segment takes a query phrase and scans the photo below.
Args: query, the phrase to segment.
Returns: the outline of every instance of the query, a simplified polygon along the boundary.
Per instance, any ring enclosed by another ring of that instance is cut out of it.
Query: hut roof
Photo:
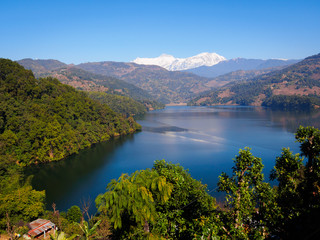
[[[49,220],[42,219],[38,219],[34,221],[30,223],[29,223],[31,230],[28,231],[28,235],[32,236],[36,236],[48,230],[48,229],[52,229],[55,225]]]

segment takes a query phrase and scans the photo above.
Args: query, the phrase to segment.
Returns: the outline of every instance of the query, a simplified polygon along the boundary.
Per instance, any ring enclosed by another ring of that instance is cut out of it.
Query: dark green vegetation
[[[272,96],[264,101],[261,106],[269,107],[274,109],[289,110],[299,110],[303,109],[308,110],[313,108],[313,103],[315,103],[310,97],[306,96],[292,95],[293,96],[283,95],[274,95],[276,96]]]
[[[300,62],[284,69],[261,75],[250,80],[239,83],[231,83],[219,89],[203,94],[189,102],[190,105],[205,105],[228,104],[266,106],[284,109],[299,109],[303,108],[304,110],[319,106],[320,82],[320,54],[318,54],[307,58]]]
[[[109,106],[113,111],[120,113],[128,117],[130,116],[134,116],[141,115],[145,114],[147,111],[144,105],[128,97],[111,94],[106,93],[102,92],[89,92],[88,95],[90,98],[98,101]]]
[[[0,142],[2,146],[1,156],[7,156],[11,161],[23,166],[38,163],[59,160],[71,154],[76,153],[81,149],[88,147],[92,144],[103,141],[115,136],[134,132],[139,127],[132,118],[126,119],[112,111],[109,107],[91,99],[84,93],[79,92],[69,86],[61,84],[58,80],[51,78],[45,78],[35,79],[31,71],[26,70],[18,64],[8,60],[2,59],[0,62],[0,79],[1,83],[0,96]]]
[[[195,230],[201,228],[195,221],[195,219],[200,219],[202,215],[206,215],[214,211],[216,207],[215,200],[207,193],[206,186],[202,185],[200,181],[193,179],[188,172],[178,165],[170,164],[163,161],[156,161],[152,169],[138,171],[129,176],[125,174],[121,176],[118,180],[114,180],[108,185],[106,193],[97,197],[96,202],[101,217],[105,217],[109,218],[114,230],[113,236],[117,239],[133,238],[138,239],[149,236],[173,239],[189,239],[193,237]]]

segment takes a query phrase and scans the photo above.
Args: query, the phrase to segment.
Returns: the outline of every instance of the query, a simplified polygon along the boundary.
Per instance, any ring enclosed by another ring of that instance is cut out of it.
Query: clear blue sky
[[[163,53],[171,54],[177,57],[188,57],[203,52],[215,52],[229,59],[238,57],[253,58],[279,58],[300,59],[320,52],[320,0],[210,0],[206,1],[196,0],[192,1],[186,0],[181,1],[153,0],[145,1],[121,0],[0,0],[0,57],[16,60],[24,58],[55,59],[68,63],[75,63],[95,61],[130,61],[138,57],[156,57]]]

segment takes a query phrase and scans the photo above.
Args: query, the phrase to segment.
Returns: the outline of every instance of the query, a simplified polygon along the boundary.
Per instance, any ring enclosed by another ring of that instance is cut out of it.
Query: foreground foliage
[[[253,156],[249,148],[242,149],[235,158],[231,176],[223,172],[219,178],[218,190],[225,193],[225,202],[218,206],[215,201],[208,193],[205,185],[191,177],[181,166],[161,161],[156,161],[153,168],[137,172],[131,175],[122,175],[118,180],[114,180],[108,185],[107,192],[96,199],[100,217],[107,217],[111,223],[112,239],[207,239],[294,239],[307,237],[314,239],[320,236],[318,215],[320,211],[320,189],[319,185],[320,177],[320,131],[312,127],[300,127],[296,134],[297,141],[301,143],[301,153],[308,158],[304,167],[303,160],[299,154],[294,154],[288,149],[284,149],[280,156],[276,160],[275,168],[271,171],[270,179],[278,181],[279,185],[273,188],[264,180],[262,159]],[[161,181],[163,188],[159,188]]]
[[[260,158],[254,157],[251,153],[249,148],[245,148],[244,150],[240,150],[238,155],[234,160],[233,175],[230,177],[224,173],[219,177],[218,190],[226,192],[226,206],[229,210],[223,214],[226,218],[225,227],[232,236],[235,236],[240,239],[253,239],[262,238],[266,233],[266,221],[270,220],[270,208],[272,208],[274,215],[278,208],[272,203],[274,199],[269,199],[275,196],[269,184],[263,182],[264,177],[262,173],[263,166]]]
[[[98,210],[102,216],[107,215],[113,225],[113,238],[119,239],[132,238],[136,239],[140,238],[161,236],[166,238],[183,239],[192,238],[192,231],[194,220],[201,217],[202,214],[208,213],[215,210],[214,200],[206,191],[206,187],[198,181],[194,179],[179,165],[169,164],[163,161],[156,161],[153,168],[133,173],[132,175],[122,175],[117,181],[113,180],[107,187],[107,192],[96,199]]]

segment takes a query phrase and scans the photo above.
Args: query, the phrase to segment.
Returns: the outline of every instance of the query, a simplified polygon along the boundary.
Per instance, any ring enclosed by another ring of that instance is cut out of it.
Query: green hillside
[[[30,70],[26,70],[17,63],[6,59],[0,59],[0,162],[10,162],[9,164],[16,163],[23,166],[32,164],[59,160],[93,144],[101,141],[105,141],[115,136],[132,133],[141,127],[131,118],[126,119],[112,111],[108,106],[100,103],[89,98],[85,93],[77,91],[72,87],[62,84],[58,80],[51,77],[36,79]]]
[[[141,115],[145,114],[147,111],[144,105],[128,97],[105,93],[103,92],[89,92],[88,95],[90,98],[98,101],[109,106],[113,111],[120,113],[128,117],[130,116],[134,116]]]

